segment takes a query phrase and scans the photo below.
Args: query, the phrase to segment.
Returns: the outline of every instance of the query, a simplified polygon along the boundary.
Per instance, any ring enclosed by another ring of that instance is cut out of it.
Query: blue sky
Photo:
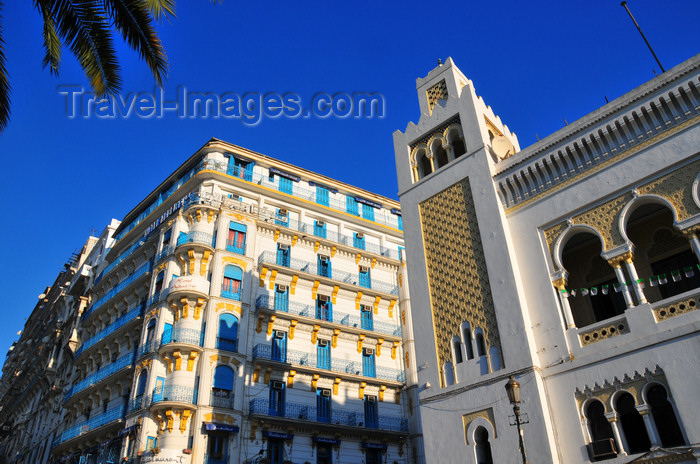
[[[294,92],[307,99],[320,92],[377,92],[383,95],[387,109],[382,119],[298,118],[265,119],[254,127],[233,119],[178,118],[174,113],[160,118],[66,118],[66,97],[58,93],[58,85],[88,86],[74,58],[66,50],[59,78],[42,69],[41,21],[31,2],[14,0],[5,4],[2,14],[8,66],[13,87],[11,123],[0,137],[0,154],[6,167],[1,189],[6,207],[0,219],[0,236],[6,247],[0,261],[6,271],[0,290],[5,299],[0,332],[0,363],[46,285],[50,285],[73,251],[80,248],[93,228],[98,234],[112,217],[120,219],[180,164],[213,136],[266,154],[393,198],[397,197],[392,132],[419,118],[415,82],[449,55],[474,83],[476,90],[526,146],[582,116],[654,77],[655,62],[618,0],[595,1],[387,2],[240,2],[225,0],[220,6],[205,0],[178,1],[178,18],[158,27],[172,67],[164,89],[166,97],[175,97],[179,85],[200,93]],[[667,70],[699,52],[698,0],[628,0],[628,4]],[[123,92],[155,92],[148,68],[116,38],[123,73]]]

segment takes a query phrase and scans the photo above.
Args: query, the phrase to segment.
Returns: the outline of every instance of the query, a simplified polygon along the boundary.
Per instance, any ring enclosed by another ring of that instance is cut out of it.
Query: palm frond
[[[8,125],[10,113],[10,100],[11,90],[9,82],[9,78],[5,63],[5,55],[2,24],[2,17],[0,14],[0,132],[4,130]],[[0,11],[3,9],[4,5],[0,0]]]
[[[55,23],[51,14],[52,8],[52,4],[51,0],[35,0],[34,3],[36,7],[41,13],[43,21],[43,35],[45,55],[42,61],[43,68],[49,67],[51,74],[58,75],[61,59],[61,42],[55,27]]]
[[[163,18],[169,20],[169,19],[175,16],[175,12],[176,0],[142,0],[146,7],[153,15],[156,20],[160,22]]]
[[[113,44],[106,13],[102,10],[97,0],[56,0],[52,12],[59,34],[77,58],[90,82],[96,96],[101,97],[107,94],[113,95],[117,93],[121,86],[120,71]]]
[[[158,85],[162,87],[163,79],[167,76],[168,68],[168,63],[165,51],[155,29],[151,15],[142,0],[103,0],[104,9],[108,12],[114,24],[115,29],[121,33],[123,38],[147,63]]]

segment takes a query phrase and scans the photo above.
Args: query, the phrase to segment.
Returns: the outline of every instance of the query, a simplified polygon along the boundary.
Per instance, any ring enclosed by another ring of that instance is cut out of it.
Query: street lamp
[[[521,400],[520,389],[520,384],[515,380],[513,375],[511,375],[508,382],[506,383],[505,388],[510,402],[513,406],[513,410],[515,415],[515,425],[517,425],[519,441],[519,447],[521,454],[523,464],[527,464],[527,460],[524,442],[523,440],[522,423],[520,415],[520,404]]]

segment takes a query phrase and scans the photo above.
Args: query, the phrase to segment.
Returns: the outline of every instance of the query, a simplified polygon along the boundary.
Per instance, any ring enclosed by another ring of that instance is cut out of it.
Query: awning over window
[[[231,265],[227,265],[224,271],[224,277],[229,278],[235,280],[242,280],[243,274],[243,273],[242,269],[236,266]]]
[[[217,431],[237,433],[239,430],[239,426],[226,424],[219,423],[208,422],[204,424],[207,431]]]
[[[241,224],[231,221],[229,227],[229,229],[234,230],[245,233],[247,232],[247,228],[245,225]]]

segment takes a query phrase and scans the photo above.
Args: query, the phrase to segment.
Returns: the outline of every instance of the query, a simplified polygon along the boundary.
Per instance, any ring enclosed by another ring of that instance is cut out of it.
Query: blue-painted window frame
[[[363,368],[363,376],[368,377],[376,378],[376,362],[374,354],[368,354],[363,350],[362,364]]]
[[[373,330],[373,314],[371,306],[361,305],[361,323],[362,329],[369,330]]]
[[[314,236],[316,236],[322,238],[327,238],[327,224],[324,222],[322,222],[322,225],[319,225],[319,221],[314,221]]]
[[[347,195],[346,200],[346,212],[349,214],[356,215],[354,216],[359,216],[359,211],[358,202],[352,197]]]
[[[319,388],[316,393],[317,393],[317,422],[330,423],[332,415],[332,396],[326,396],[322,393],[327,390]]]
[[[287,346],[287,333],[280,331],[273,331],[273,337],[271,343],[271,359],[275,361],[286,362]],[[283,335],[278,339],[278,334]]]
[[[331,343],[327,340],[322,341],[325,345],[323,347],[320,339],[317,345],[317,368],[322,369],[330,370],[331,366]]]
[[[374,402],[369,399],[371,395],[365,395],[364,400],[364,405],[365,427],[372,428],[378,428],[378,402],[376,396],[371,396],[374,398]]]
[[[373,206],[362,203],[362,216],[363,218],[368,220],[373,221],[375,220],[375,209]]]
[[[275,285],[274,302],[274,309],[277,311],[288,312],[289,308],[289,287],[286,287],[285,291],[281,292],[279,289],[279,285]]]
[[[358,249],[365,250],[365,248],[366,244],[364,235],[360,238],[359,236],[358,238],[358,233],[354,233],[353,236],[353,246]]]
[[[282,266],[289,267],[290,263],[290,247],[286,245],[286,249],[282,249],[282,244],[278,244],[277,251],[276,264]]]
[[[329,190],[323,187],[317,186],[316,189],[316,203],[321,204],[319,205],[329,206]]]
[[[332,302],[329,298],[326,302],[322,302],[320,298],[317,296],[316,309],[316,319],[332,322],[333,318],[333,313]]]
[[[332,278],[332,269],[331,258],[328,256],[319,254],[317,257],[317,274],[323,277]]]

